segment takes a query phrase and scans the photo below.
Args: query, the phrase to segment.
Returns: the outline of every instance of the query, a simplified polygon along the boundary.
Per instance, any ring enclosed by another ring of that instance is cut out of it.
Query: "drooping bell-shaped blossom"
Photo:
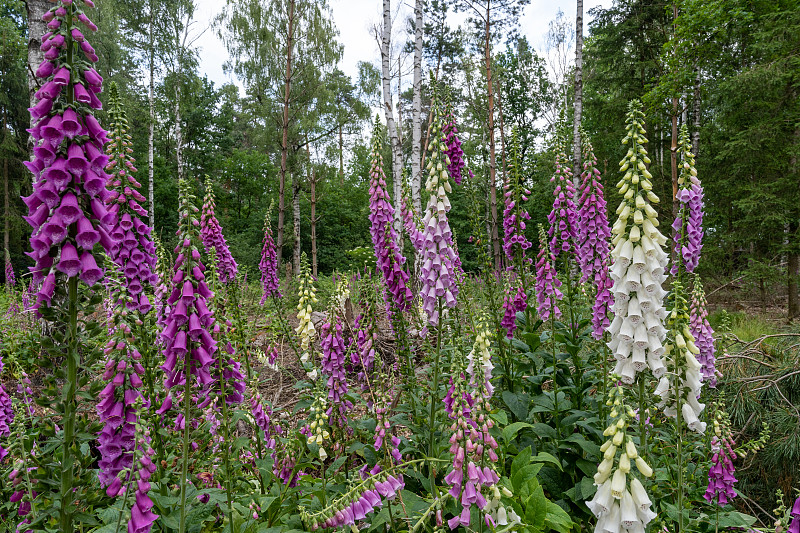
[[[8,288],[15,287],[16,279],[13,266],[7,249],[5,252],[5,283]]]
[[[154,504],[149,495],[151,488],[150,479],[157,468],[153,460],[155,452],[150,444],[150,430],[141,430],[137,440],[138,452],[137,463],[135,467],[136,486],[131,513],[127,529],[129,533],[150,533],[152,524],[160,517],[153,512]]]
[[[220,279],[223,283],[227,283],[235,279],[238,272],[238,266],[231,253],[226,240],[222,232],[221,226],[215,215],[215,201],[212,180],[207,177],[205,182],[206,194],[204,200],[201,217],[200,232],[202,241],[205,248],[206,252],[210,254],[212,249],[215,251],[219,265],[219,273]]]
[[[592,307],[592,336],[596,339],[601,339],[610,326],[609,313],[613,305],[613,297],[611,293],[613,282],[609,276],[608,267],[609,256],[605,258],[604,264],[602,269],[594,275],[595,297]]]
[[[312,312],[312,304],[317,302],[315,283],[306,256],[304,252],[301,256],[301,271],[299,279],[299,287],[298,292],[299,296],[298,311],[297,316],[299,323],[295,331],[299,339],[301,354],[300,360],[304,367],[308,375],[316,377],[316,370],[314,367],[311,355],[313,348],[314,341],[317,335],[316,329],[311,318]]]
[[[64,284],[65,278],[77,277],[91,287],[104,276],[93,255],[98,242],[107,253],[114,244],[107,227],[115,216],[104,207],[109,192],[106,188],[108,178],[104,170],[108,159],[102,149],[108,138],[93,113],[103,107],[96,94],[102,91],[102,79],[91,65],[99,59],[87,40],[77,41],[66,24],[67,20],[79,21],[93,31],[94,26],[84,13],[84,5],[91,5],[85,0],[75,0],[58,4],[45,13],[49,30],[43,38],[42,47],[46,58],[36,69],[36,76],[43,79],[35,96],[37,103],[29,109],[34,126],[29,131],[34,141],[34,160],[24,164],[33,173],[33,193],[23,199],[28,209],[28,216],[24,217],[32,229],[30,240],[32,251],[27,253],[35,263],[31,268],[34,284],[40,286],[35,307],[50,305],[56,289]]]
[[[2,462],[8,453],[3,446],[4,441],[8,438],[11,432],[11,425],[14,419],[14,414],[11,399],[0,380],[0,462]],[[2,355],[0,353],[0,377],[2,374],[4,365]]]
[[[609,243],[611,235],[600,172],[597,166],[597,160],[590,142],[584,138],[583,143],[583,167],[582,180],[579,192],[580,196],[577,215],[577,238],[576,242],[578,263],[581,271],[581,282],[593,281],[596,289],[599,283],[598,276],[607,277],[607,260],[609,253]]]
[[[407,234],[414,249],[418,251],[422,250],[424,239],[423,233],[419,226],[419,219],[413,208],[410,204],[407,193],[406,195],[405,191],[401,198],[401,217]]]
[[[666,239],[658,229],[658,216],[652,205],[660,200],[652,191],[652,176],[645,166],[651,162],[646,153],[643,120],[644,116],[639,102],[634,100],[629,107],[626,129],[627,133],[622,143],[630,148],[620,164],[623,177],[619,184],[619,191],[623,199],[616,211],[619,217],[612,227],[612,243],[610,276],[613,283],[611,290],[614,299],[614,318],[608,329],[610,340],[607,344],[617,362],[612,373],[618,375],[625,384],[634,384],[637,373],[649,367],[655,378],[659,379],[667,372],[661,357],[665,351],[663,344],[666,334],[663,322],[667,314],[663,304],[664,292],[662,285],[666,278],[665,269],[669,259],[663,249]]]
[[[434,105],[434,116],[432,124],[427,167],[429,171],[425,186],[429,197],[422,223],[423,229],[422,248],[419,252],[422,258],[420,271],[421,283],[420,294],[423,308],[431,325],[437,325],[439,321],[439,302],[450,308],[455,307],[458,288],[456,281],[456,274],[458,258],[453,246],[453,237],[447,214],[451,207],[447,194],[452,192],[447,167],[450,162],[447,155],[441,128],[442,120],[438,106]]]
[[[462,148],[462,143],[459,137],[454,114],[451,107],[447,105],[447,112],[444,119],[444,125],[442,131],[444,138],[445,152],[450,162],[447,167],[450,177],[454,179],[455,184],[460,185],[463,178],[463,171],[466,167],[466,163],[464,159],[464,152]],[[466,168],[469,176],[473,176],[472,170]]]
[[[387,298],[387,309],[391,315],[391,307],[400,312],[408,310],[413,296],[407,284],[409,276],[404,266],[407,259],[402,255],[398,242],[398,237],[392,225],[395,212],[386,189],[386,183],[381,152],[380,136],[375,133],[373,142],[370,175],[370,231],[376,259],[377,268],[383,275],[390,298]]]
[[[711,388],[716,388],[717,378],[720,374],[716,367],[715,355],[714,332],[708,319],[707,303],[704,291],[699,276],[695,276],[690,309],[690,330],[694,339],[699,352],[697,359],[701,365],[701,373],[703,381]]]
[[[577,213],[574,201],[575,193],[571,168],[563,148],[559,146],[556,149],[555,172],[550,181],[555,183],[553,207],[548,217],[549,228],[548,233],[550,250],[555,261],[562,254],[572,254],[576,252],[577,226]]]
[[[540,317],[544,321],[550,319],[551,315],[557,318],[562,315],[557,303],[563,299],[563,294],[560,289],[562,283],[559,279],[554,265],[555,260],[549,249],[549,243],[545,232],[541,224],[539,227],[539,240],[540,248],[535,266],[536,270],[535,288],[537,304],[537,311]]]
[[[109,252],[109,256],[119,267],[125,279],[120,288],[131,297],[127,300],[131,308],[145,315],[152,307],[148,294],[158,281],[155,267],[157,259],[155,247],[150,237],[152,229],[141,219],[149,214],[139,203],[147,200],[138,190],[141,186],[134,176],[137,170],[134,165],[135,161],[131,156],[133,143],[128,131],[128,121],[119,96],[116,83],[112,83],[109,92],[110,141],[105,150],[110,159],[105,169],[109,174],[111,191],[106,201],[106,209],[115,215],[115,221],[110,227],[110,234],[116,243]]]
[[[217,346],[211,332],[215,319],[207,303],[213,296],[205,281],[205,268],[201,261],[201,256],[196,244],[198,233],[197,209],[193,203],[195,197],[190,193],[188,181],[182,180],[179,184],[179,228],[176,232],[180,243],[175,247],[176,258],[172,283],[172,290],[167,302],[170,307],[161,336],[164,346],[163,354],[166,359],[161,367],[165,373],[164,387],[169,393],[160,411],[165,412],[172,408],[172,389],[185,386],[187,378],[193,390],[204,390],[210,388],[214,380],[210,372]]]
[[[659,397],[658,407],[663,409],[667,416],[675,418],[680,414],[682,422],[691,430],[703,434],[707,424],[699,419],[706,405],[699,403],[702,385],[701,365],[696,357],[700,353],[691,334],[689,319],[689,311],[683,287],[679,280],[674,280],[670,294],[671,309],[667,322],[669,328],[667,350],[669,357],[667,364],[667,374],[660,378],[655,394]]]
[[[594,476],[594,484],[598,487],[593,498],[585,503],[594,516],[598,518],[594,532],[601,533],[612,531],[642,531],[657,515],[651,510],[652,503],[642,483],[634,472],[633,465],[642,476],[648,478],[653,475],[653,470],[639,453],[632,438],[627,431],[629,424],[636,421],[627,414],[633,410],[624,404],[624,386],[618,385],[610,390],[609,400],[614,402],[616,414],[604,432],[607,439],[600,449],[603,457]]]
[[[493,387],[490,382],[493,365],[491,361],[491,335],[483,319],[478,324],[473,348],[464,361],[454,357],[451,372],[452,378],[449,392],[445,398],[446,410],[453,421],[450,427],[451,433],[449,450],[452,455],[452,464],[443,480],[450,488],[448,492],[461,506],[461,510],[447,521],[451,530],[469,526],[471,522],[471,509],[474,504],[484,522],[490,527],[495,527],[493,522],[498,510],[497,484],[500,480],[495,465],[498,460],[497,451],[498,444],[490,433],[493,423],[489,413]]]
[[[135,296],[122,292],[118,296],[111,315],[110,338],[104,349],[105,360],[104,371],[101,377],[107,384],[99,394],[97,412],[103,427],[98,436],[98,450],[100,457],[98,464],[98,476],[101,486],[105,487],[111,498],[123,493],[130,478],[120,479],[120,475],[129,471],[133,464],[136,428],[138,413],[136,404],[142,397],[143,377],[146,371],[141,363],[142,355],[136,347],[137,341],[131,327],[135,325],[136,318],[131,316],[132,308],[129,301]],[[115,286],[120,285],[122,276],[116,267],[109,275],[109,282]]]
[[[270,222],[271,205],[265,220],[265,233],[259,269],[261,273],[261,282],[263,294],[259,304],[263,305],[270,296],[281,297],[279,286],[277,253],[277,249],[272,234]]]
[[[709,503],[715,503],[721,506],[727,505],[737,494],[733,487],[737,480],[734,475],[736,470],[733,462],[737,457],[734,448],[734,443],[731,437],[726,435],[719,437],[715,435],[711,440],[712,458],[708,476],[709,482],[704,497]]]
[[[672,266],[671,273],[676,276],[682,269],[687,272],[693,272],[697,266],[701,255],[703,234],[703,202],[704,192],[697,174],[695,166],[695,156],[691,152],[691,143],[685,123],[680,131],[678,150],[681,155],[681,169],[678,180],[678,190],[675,198],[679,203],[678,215],[673,223],[674,237],[675,262]]]
[[[345,372],[345,362],[346,348],[343,337],[341,320],[335,315],[333,323],[327,322],[322,326],[320,336],[320,346],[322,350],[322,359],[321,366],[328,393],[328,408],[327,412],[329,425],[333,426],[335,424],[341,427],[346,427],[348,411],[352,410],[353,406],[352,402],[346,398],[348,390]]]
[[[791,521],[788,529],[788,533],[800,533],[800,496],[797,497],[790,512]]]
[[[516,313],[523,312],[527,309],[527,295],[519,281],[515,280],[516,284],[516,289],[511,286],[507,287],[505,293],[503,303],[504,315],[500,325],[506,329],[508,339],[512,338],[517,327],[516,320]]]
[[[532,193],[523,185],[520,170],[521,164],[519,150],[519,142],[516,129],[513,129],[511,139],[511,161],[507,179],[504,185],[504,193],[505,205],[503,215],[503,249],[509,262],[509,269],[516,267],[524,270],[526,266],[532,263],[532,258],[526,257],[527,251],[532,245],[525,235],[526,223],[531,218],[523,203],[528,201],[528,196]],[[516,272],[520,276],[525,276],[525,271]]]

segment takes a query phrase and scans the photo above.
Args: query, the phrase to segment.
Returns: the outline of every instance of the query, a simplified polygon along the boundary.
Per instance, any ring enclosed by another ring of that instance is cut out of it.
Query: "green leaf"
[[[520,451],[517,455],[512,462],[511,469],[511,474],[512,476],[518,471],[525,466],[530,465],[530,460],[532,453],[531,447],[530,446]]]
[[[512,475],[512,485],[516,491],[519,491],[525,482],[534,479],[543,466],[542,464],[530,464],[523,467]]]
[[[540,452],[530,460],[536,463],[548,463],[553,465],[559,469],[559,470],[563,471],[562,466],[557,458],[551,454],[546,452]]]
[[[528,409],[530,402],[530,397],[526,394],[518,394],[507,391],[503,391],[502,396],[503,400],[517,420],[523,421],[527,419]]]
[[[548,510],[548,502],[544,494],[542,487],[538,486],[528,498],[525,505],[525,519],[526,523],[540,530],[542,529],[547,518]]]
[[[548,501],[547,504],[547,517],[545,523],[550,529],[557,531],[560,533],[567,533],[572,529],[574,525],[570,517],[565,510],[555,503]]]
[[[507,444],[511,442],[519,431],[524,428],[531,428],[534,426],[525,422],[516,422],[506,426],[503,430],[503,439]]]

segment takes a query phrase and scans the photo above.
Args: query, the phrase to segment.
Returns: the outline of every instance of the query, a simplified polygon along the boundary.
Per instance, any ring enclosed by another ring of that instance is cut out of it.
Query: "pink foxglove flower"
[[[195,381],[201,389],[208,388],[214,381],[210,371],[217,347],[211,332],[215,319],[207,304],[213,296],[205,281],[205,268],[201,262],[201,256],[196,244],[198,223],[196,217],[197,208],[192,204],[194,197],[188,189],[188,184],[185,180],[180,184],[180,216],[178,233],[179,243],[175,250],[177,255],[172,282],[172,290],[167,302],[171,307],[161,334],[165,347],[163,351],[165,358],[162,368],[166,376],[164,387],[169,391],[183,385],[187,379]],[[169,395],[159,411],[164,412],[171,408],[173,396]]]
[[[687,126],[683,125],[680,133],[678,149],[681,155],[681,170],[678,181],[679,188],[676,197],[680,204],[678,215],[672,225],[674,232],[676,262],[672,265],[671,274],[677,275],[681,267],[688,272],[693,272],[698,264],[702,248],[703,231],[703,200],[704,192],[696,172],[694,154],[690,152],[691,146]]]
[[[448,105],[446,115],[444,121],[443,132],[444,138],[445,152],[450,162],[447,169],[455,184],[460,185],[463,178],[463,171],[466,166],[464,159],[464,153],[462,147],[462,143],[458,135],[458,131],[452,109]],[[468,176],[473,177],[472,171],[467,168]]]
[[[570,254],[575,252],[577,232],[577,214],[574,202],[575,193],[572,172],[563,148],[559,146],[556,150],[556,171],[550,182],[556,182],[553,206],[548,218],[549,225],[548,234],[550,241],[550,249],[554,259],[558,258],[561,253]]]
[[[270,206],[265,219],[265,233],[262,251],[261,260],[259,264],[259,269],[261,273],[261,282],[263,293],[260,303],[262,306],[270,296],[282,297],[279,288],[277,253],[277,249],[273,238],[269,220],[272,206]]]
[[[540,317],[544,321],[550,319],[551,315],[557,318],[562,315],[557,303],[563,299],[563,294],[560,290],[562,282],[558,279],[554,264],[555,260],[549,249],[549,244],[544,230],[540,224],[539,232],[540,248],[536,265],[536,283],[535,283],[537,306],[537,311]]]
[[[714,332],[708,320],[707,302],[700,278],[696,276],[694,282],[690,311],[690,329],[699,353],[696,358],[702,366],[701,371],[703,381],[707,383],[710,388],[716,388],[717,378],[720,374],[716,368],[715,355]]]
[[[334,325],[329,322],[322,325],[320,336],[320,343],[322,351],[322,370],[328,392],[328,409],[326,413],[329,417],[328,422],[332,427],[335,423],[342,428],[347,424],[347,414],[353,407],[352,402],[346,398],[348,389],[345,372],[345,358],[346,348],[342,334],[342,325],[340,319],[336,316]]]
[[[732,499],[736,497],[736,493],[733,487],[737,480],[734,475],[736,470],[733,461],[737,458],[733,448],[734,443],[730,437],[719,438],[715,435],[712,439],[711,446],[714,453],[711,461],[712,465],[709,471],[709,483],[706,491],[703,497],[710,503],[715,503],[721,506],[727,505]]]
[[[610,324],[608,314],[612,301],[610,290],[612,283],[608,276],[610,231],[606,209],[603,187],[600,181],[600,173],[591,143],[584,138],[583,155],[584,167],[577,221],[578,227],[576,244],[578,263],[581,270],[581,282],[592,280],[595,290],[595,301],[592,307],[592,334],[595,339],[600,339]]]
[[[2,444],[9,436],[11,432],[10,426],[14,419],[14,412],[12,406],[11,400],[0,379],[0,461],[1,463],[8,453]],[[2,376],[3,367],[4,365],[2,356],[0,353],[0,376]]]
[[[205,185],[206,190],[201,217],[200,230],[201,238],[207,254],[210,254],[212,249],[215,251],[217,259],[219,263],[219,275],[220,279],[223,283],[227,283],[235,279],[238,272],[238,266],[231,253],[219,222],[216,217],[215,212],[215,200],[213,190],[213,184],[210,178],[207,177]]]
[[[140,455],[135,466],[136,486],[134,497],[134,503],[131,509],[131,515],[128,524],[128,533],[150,533],[153,523],[160,517],[153,512],[154,504],[148,494],[151,488],[149,481],[157,468],[152,459],[155,453],[149,443],[149,430],[144,430],[143,434],[138,437],[138,450]]]
[[[110,251],[109,256],[119,267],[126,281],[121,288],[131,297],[127,300],[130,307],[145,314],[153,307],[146,293],[159,281],[154,271],[157,259],[154,245],[150,237],[151,229],[141,218],[149,215],[139,204],[147,199],[137,191],[142,185],[133,177],[136,171],[135,160],[129,155],[132,151],[132,139],[128,132],[128,122],[126,114],[122,107],[116,84],[112,82],[109,94],[109,116],[111,123],[111,139],[106,148],[109,159],[106,169],[110,176],[112,190],[106,201],[107,210],[115,215],[115,223],[109,228],[115,244]]]
[[[5,282],[7,287],[12,287],[16,284],[16,279],[13,266],[7,249],[5,252]]]
[[[447,194],[452,192],[447,169],[450,160],[445,152],[444,138],[441,129],[442,120],[439,110],[435,108],[429,148],[430,154],[427,165],[430,170],[425,186],[429,198],[422,222],[423,230],[421,255],[422,263],[420,271],[421,285],[420,293],[424,310],[431,326],[439,323],[439,302],[450,308],[455,307],[458,290],[456,279],[458,258],[453,246],[453,237],[447,214],[451,207]]]
[[[505,206],[503,216],[503,250],[510,263],[509,270],[512,266],[523,267],[532,263],[532,259],[526,256],[527,250],[532,247],[525,234],[527,221],[531,218],[523,203],[528,201],[530,192],[522,183],[520,168],[519,142],[516,130],[513,130],[511,140],[511,162],[506,183],[504,185],[504,192]],[[523,276],[525,272],[519,271],[518,275]]]
[[[107,175],[104,170],[108,159],[103,153],[103,146],[107,142],[106,133],[93,114],[103,106],[96,95],[102,90],[102,79],[90,64],[98,60],[87,40],[79,43],[61,29],[67,18],[67,9],[74,14],[81,10],[78,1],[51,8],[48,26],[51,31],[44,36],[45,59],[35,71],[43,81],[35,96],[37,103],[29,110],[35,125],[29,130],[34,140],[34,160],[24,164],[33,173],[33,194],[24,198],[28,211],[27,221],[32,228],[30,242],[32,251],[27,253],[36,264],[31,268],[34,283],[40,286],[35,307],[49,306],[57,287],[67,278],[78,277],[90,287],[104,276],[94,257],[96,243],[108,253],[114,244],[107,227],[115,217],[105,209]],[[92,23],[81,12],[83,22],[88,26]],[[88,62],[78,59],[83,54]]]
[[[409,276],[404,266],[406,259],[402,254],[398,242],[398,238],[392,225],[395,212],[387,192],[381,150],[380,135],[374,134],[370,175],[370,231],[376,259],[377,267],[383,275],[390,298],[387,298],[387,308],[391,315],[391,307],[401,312],[406,311],[409,307],[413,295],[407,285]]]
[[[516,313],[523,312],[527,309],[527,296],[521,285],[517,285],[516,290],[511,287],[507,287],[503,302],[504,315],[500,325],[506,329],[508,339],[512,338],[517,327],[516,322]]]

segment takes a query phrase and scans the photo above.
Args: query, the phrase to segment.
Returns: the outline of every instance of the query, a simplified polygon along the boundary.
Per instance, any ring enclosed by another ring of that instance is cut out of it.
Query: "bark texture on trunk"
[[[494,135],[494,97],[491,58],[491,42],[490,3],[487,2],[485,18],[484,56],[487,81],[488,119],[489,163],[489,195],[491,236],[495,270],[500,270],[501,249],[498,226],[498,209],[496,175],[496,151]]]
[[[300,217],[300,180],[294,175],[292,183],[293,224],[294,246],[294,255],[293,259],[294,275],[299,277],[300,273],[301,243],[301,239],[300,226],[301,222]]]
[[[279,178],[279,190],[278,217],[276,243],[278,264],[281,265],[284,240],[285,212],[285,192],[289,146],[288,139],[290,99],[292,75],[292,65],[294,42],[294,19],[296,0],[289,0],[289,12],[287,24],[286,57],[286,64],[284,84],[283,112],[282,119],[281,164]],[[299,256],[296,261],[297,265],[295,270],[299,273]],[[299,239],[299,226],[296,232]]]
[[[412,205],[417,213],[421,212],[421,190],[422,173],[421,162],[422,118],[421,100],[422,76],[423,20],[423,0],[415,0],[415,38],[413,72],[412,132],[412,159],[411,164],[412,170],[411,185]],[[399,202],[399,198],[395,198],[395,203]]]
[[[27,72],[28,78],[29,100],[32,107],[35,101],[35,94],[39,88],[39,81],[34,74],[40,64],[44,59],[44,52],[40,50],[41,44],[41,37],[48,31],[46,24],[41,17],[47,12],[50,7],[48,0],[26,0],[26,6],[28,21],[28,67]],[[29,156],[32,160],[34,146],[32,137],[28,135],[27,146]],[[31,129],[35,124],[32,118],[30,124]]]
[[[576,188],[579,186],[582,169],[582,151],[580,130],[582,118],[582,88],[583,82],[582,78],[583,34],[583,0],[577,0],[576,29],[576,60],[575,64],[574,103],[573,140],[573,178]]]
[[[694,120],[693,130],[691,135],[692,141],[692,152],[697,158],[699,149],[699,142],[701,122],[701,76],[699,68],[696,68],[696,74],[694,88],[694,97],[693,122]]]
[[[394,200],[396,204],[401,190],[401,161],[402,155],[398,127],[395,121],[392,101],[390,64],[391,26],[391,0],[383,0],[383,24],[381,36],[382,82],[383,104],[392,153],[392,175]],[[394,226],[398,235],[402,235],[402,225],[400,209],[395,209]]]
[[[184,178],[182,151],[182,142],[183,144],[181,121],[181,105],[180,107],[181,91],[180,82],[179,80],[175,90],[176,96],[175,112],[176,116],[175,120],[176,134],[176,154],[178,178],[179,181]]]

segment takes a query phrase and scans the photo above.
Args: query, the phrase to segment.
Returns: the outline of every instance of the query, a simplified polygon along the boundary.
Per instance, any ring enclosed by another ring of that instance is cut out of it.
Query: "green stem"
[[[77,324],[78,312],[77,308],[78,292],[78,277],[73,277],[68,279],[68,327],[69,335],[67,361],[67,376],[63,394],[64,416],[63,451],[61,467],[61,506],[59,512],[61,531],[67,533],[72,533],[73,529],[72,516],[70,509],[73,497],[73,465],[74,459],[72,455],[75,437],[76,400],[78,355]]]
[[[441,315],[442,301],[438,299],[437,309],[438,313],[436,348],[433,371],[433,383],[431,393],[431,399],[429,425],[429,437],[428,456],[433,457],[435,426],[435,415],[438,402],[439,372],[441,349],[442,325],[443,319]],[[429,462],[429,473],[432,491],[435,486],[435,478],[433,464]]]
[[[683,451],[682,447],[683,441],[683,425],[680,387],[676,387],[677,410],[676,417],[677,441],[677,458],[678,496],[677,501],[678,515],[678,533],[684,533],[683,515],[684,501],[683,458]],[[676,348],[676,358],[679,351]]]
[[[180,484],[180,512],[179,533],[185,533],[186,529],[186,518],[187,514],[186,505],[186,485],[188,474],[188,461],[190,438],[189,430],[190,426],[191,392],[190,384],[191,374],[191,359],[188,352],[185,357],[184,370],[184,377],[185,381],[184,388],[184,428],[182,458],[182,466]]]
[[[558,395],[559,391],[557,377],[558,366],[555,333],[555,319],[554,304],[551,297],[551,314],[550,318],[551,332],[551,338],[553,362],[553,390],[554,394],[553,398],[554,410],[554,420],[556,427],[557,437],[560,441],[561,436],[560,415],[558,401]],[[560,459],[560,452],[557,446],[556,450]]]
[[[646,421],[645,417],[646,413],[645,409],[647,405],[645,385],[645,380],[643,376],[640,376],[639,381],[639,421],[640,443],[640,449],[642,450],[642,454],[646,456],[647,448],[647,442]]]
[[[228,412],[226,397],[227,397],[226,388],[226,381],[221,370],[220,374],[222,407],[223,415],[223,432],[224,442],[223,457],[225,469],[225,487],[228,505],[228,515],[230,527],[230,533],[233,533],[232,498],[231,480],[232,472],[231,472],[229,455],[230,439]],[[220,360],[220,369],[225,368],[221,355]],[[224,350],[220,349],[217,351],[224,354]]]

